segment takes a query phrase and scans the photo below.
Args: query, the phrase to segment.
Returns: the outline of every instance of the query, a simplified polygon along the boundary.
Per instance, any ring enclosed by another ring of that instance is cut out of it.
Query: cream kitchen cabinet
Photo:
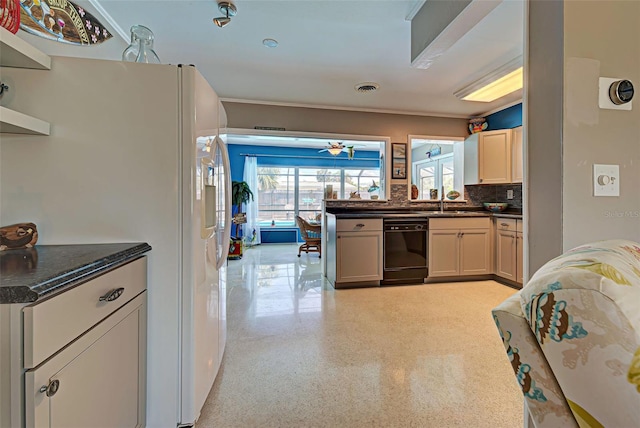
[[[146,384],[146,258],[143,257],[52,298],[24,308],[24,353],[25,427],[59,426],[64,427],[145,427]]]
[[[523,245],[524,247],[523,235],[522,220],[517,220],[516,223],[516,282],[520,284],[524,284],[523,273]]]
[[[383,275],[383,227],[381,218],[375,219],[370,218],[354,219],[336,219],[334,215],[327,215],[327,248],[325,252],[327,267],[327,279],[337,288],[379,285]]]
[[[51,58],[4,28],[0,26],[0,67],[11,67],[32,69],[49,70],[51,67]],[[0,106],[0,133],[14,133],[25,134],[46,135],[50,135],[50,124],[39,119],[4,106]],[[11,81],[2,80],[2,83],[9,85],[11,93],[18,91],[13,86]]]
[[[466,185],[481,184],[499,184],[510,183],[512,179],[512,130],[508,129],[476,133],[470,136],[465,140],[464,147],[464,181]]]
[[[523,283],[522,252],[522,221],[518,219],[500,218],[495,218],[495,275],[501,278],[521,284]]]
[[[440,277],[483,275],[491,274],[491,225],[489,217],[474,218],[468,217],[464,218],[431,218],[429,224],[429,277]]]
[[[512,146],[511,153],[512,157],[511,166],[511,182],[516,183],[523,183],[523,130],[522,126],[511,129],[512,133],[511,140],[512,138],[511,148]]]

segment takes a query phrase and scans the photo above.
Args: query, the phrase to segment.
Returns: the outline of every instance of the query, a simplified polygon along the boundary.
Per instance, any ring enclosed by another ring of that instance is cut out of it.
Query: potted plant
[[[231,202],[236,209],[236,213],[233,217],[233,223],[235,227],[235,232],[231,238],[229,253],[228,259],[238,259],[242,258],[242,239],[239,235],[239,226],[246,222],[246,214],[242,212],[242,206],[248,201],[253,200],[254,196],[248,184],[244,181],[232,181],[232,187]]]

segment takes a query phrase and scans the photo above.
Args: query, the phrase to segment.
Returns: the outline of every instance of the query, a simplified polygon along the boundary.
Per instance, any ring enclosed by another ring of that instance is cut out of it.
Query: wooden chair
[[[302,237],[305,242],[299,247],[298,257],[300,257],[302,251],[308,252],[315,252],[319,253],[319,257],[321,257],[321,225],[313,225],[308,222],[299,216],[296,216],[296,222],[300,230]]]

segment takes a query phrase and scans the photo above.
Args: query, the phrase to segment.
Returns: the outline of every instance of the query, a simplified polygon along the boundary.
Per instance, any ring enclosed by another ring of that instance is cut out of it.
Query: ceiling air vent
[[[363,82],[365,83],[360,83],[355,86],[355,90],[358,92],[363,93],[367,93],[375,91],[380,88],[379,84],[372,82]]]

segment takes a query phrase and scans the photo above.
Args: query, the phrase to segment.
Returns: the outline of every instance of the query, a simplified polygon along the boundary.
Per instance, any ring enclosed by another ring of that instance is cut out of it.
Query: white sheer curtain
[[[253,194],[253,199],[246,203],[247,223],[242,225],[243,236],[245,240],[245,245],[251,246],[260,244],[260,229],[258,221],[258,188],[257,165],[257,158],[254,156],[246,156],[245,160],[243,180],[247,183]]]

